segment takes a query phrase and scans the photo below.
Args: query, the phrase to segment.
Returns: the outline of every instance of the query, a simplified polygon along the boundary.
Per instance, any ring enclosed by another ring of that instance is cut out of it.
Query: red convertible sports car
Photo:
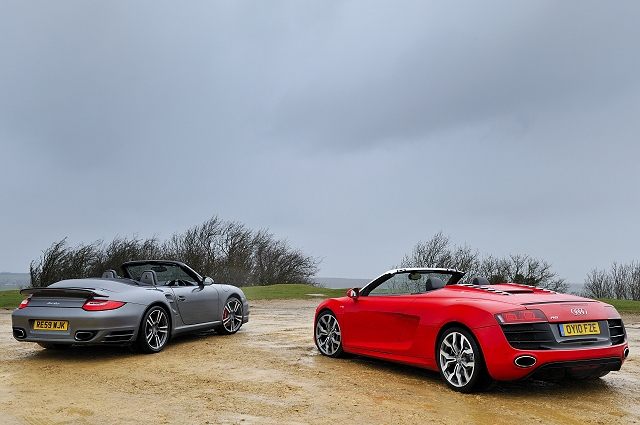
[[[543,380],[559,380],[565,378],[592,379],[620,369],[629,352],[625,330],[621,317],[614,307],[599,301],[516,284],[490,284],[485,278],[477,277],[470,283],[461,283],[464,272],[448,269],[407,268],[388,271],[362,288],[350,289],[345,297],[329,299],[318,305],[315,317],[314,340],[320,352],[328,357],[338,357],[345,353],[363,355],[439,371],[444,381],[452,389],[463,393],[486,389],[494,381],[518,380],[531,377]]]

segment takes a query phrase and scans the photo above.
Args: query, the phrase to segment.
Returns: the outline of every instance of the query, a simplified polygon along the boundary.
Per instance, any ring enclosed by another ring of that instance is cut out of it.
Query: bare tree
[[[452,254],[449,246],[450,242],[450,237],[442,235],[442,232],[438,232],[430,239],[424,242],[418,242],[414,247],[411,255],[405,255],[402,260],[399,267],[422,267],[445,268],[450,267],[452,262]]]
[[[632,261],[629,265],[629,285],[628,294],[632,300],[640,301],[640,264],[636,261]]]
[[[607,274],[604,270],[592,269],[587,276],[584,286],[584,295],[593,298],[613,298],[613,287],[608,279]]]
[[[545,261],[525,255],[510,255],[504,258],[498,258],[490,255],[480,259],[479,253],[468,246],[450,246],[450,238],[439,232],[425,242],[419,242],[415,245],[411,254],[403,257],[399,267],[432,267],[457,269],[466,272],[465,280],[469,281],[476,276],[486,277],[492,283],[513,282],[563,292],[568,289],[568,285],[551,270],[551,264]]]
[[[610,272],[608,277],[611,283],[612,287],[613,294],[616,299],[627,299],[631,284],[630,283],[631,274],[630,271],[630,266],[626,265],[619,265],[615,262],[613,262]]]
[[[314,284],[310,278],[317,273],[319,260],[289,247],[287,240],[278,240],[266,230],[252,231],[241,223],[224,221],[215,216],[202,224],[193,227],[182,233],[175,233],[167,241],[160,243],[156,237],[142,241],[136,235],[132,239],[117,237],[107,245],[101,240],[74,248],[68,246],[66,238],[54,244],[44,252],[40,260],[31,262],[30,271],[33,286],[47,286],[62,279],[98,276],[106,269],[118,269],[125,261],[141,259],[174,259],[188,264],[201,273],[212,277],[217,281],[242,286],[261,285],[279,283],[301,283]]]
[[[66,237],[60,241],[55,243],[49,248],[45,250],[39,260],[30,262],[30,267],[31,285],[37,287],[43,287],[64,279],[82,278],[90,276],[92,266],[96,263],[99,257],[99,249],[102,241],[97,241],[92,244],[86,245],[81,244],[75,249],[68,247]]]

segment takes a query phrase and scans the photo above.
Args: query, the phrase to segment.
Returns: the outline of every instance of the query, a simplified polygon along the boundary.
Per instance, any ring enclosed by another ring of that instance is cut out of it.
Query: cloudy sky
[[[361,1],[44,2],[3,0],[0,7],[0,271],[23,272],[54,242],[66,237],[72,246],[118,236],[169,237],[215,216],[256,229],[266,228],[306,253],[323,259],[318,277],[372,278],[398,262],[415,244],[441,231],[456,245],[466,244],[486,255],[527,254],[553,263],[553,270],[570,282],[581,283],[592,269],[640,259],[640,3],[635,1],[440,1],[387,2]]]

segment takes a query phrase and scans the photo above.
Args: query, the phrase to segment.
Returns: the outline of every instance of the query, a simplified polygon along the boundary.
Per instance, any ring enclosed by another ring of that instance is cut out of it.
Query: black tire
[[[326,356],[335,358],[343,356],[344,352],[341,339],[341,332],[339,322],[333,313],[327,310],[320,313],[317,318],[314,330],[314,337],[316,345],[321,354]]]
[[[228,335],[235,334],[241,327],[243,323],[243,306],[241,301],[236,296],[230,296],[226,302],[222,314],[222,324],[214,329],[216,332],[223,335]]]
[[[436,358],[440,374],[445,383],[453,390],[464,393],[484,390],[490,387],[493,382],[486,368],[482,353],[476,340],[472,333],[460,327],[453,327],[446,330],[439,339],[437,345]]]
[[[163,307],[157,306],[153,306],[144,315],[140,325],[138,336],[134,344],[136,351],[148,354],[158,353],[164,349],[170,338],[170,320],[167,312]]]

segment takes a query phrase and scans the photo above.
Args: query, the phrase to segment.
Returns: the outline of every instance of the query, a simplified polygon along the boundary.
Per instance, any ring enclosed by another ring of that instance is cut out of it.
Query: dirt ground
[[[45,350],[34,344],[16,342],[11,335],[10,311],[0,309],[0,424],[56,425],[61,424],[314,424],[515,424],[601,424],[640,423],[640,364],[636,350],[640,345],[640,316],[624,316],[632,353],[621,369],[593,382],[569,382],[554,384],[532,381],[499,383],[487,393],[465,395],[448,390],[437,373],[358,357],[331,359],[320,355],[312,341],[313,315],[319,300],[304,301],[251,301],[251,319],[235,336],[219,336],[212,332],[174,339],[163,352],[155,355],[132,354],[125,348],[75,348],[61,352]]]

